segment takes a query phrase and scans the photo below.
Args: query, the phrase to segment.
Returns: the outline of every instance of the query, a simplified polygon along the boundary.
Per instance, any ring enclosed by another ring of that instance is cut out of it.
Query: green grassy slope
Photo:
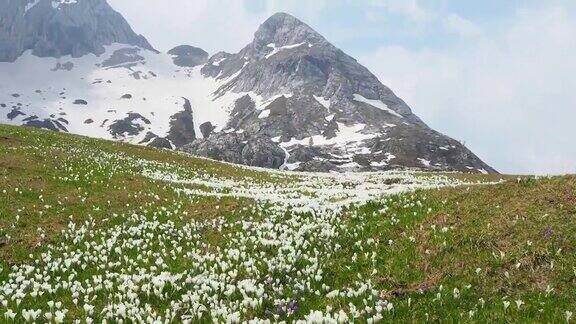
[[[276,321],[390,321],[419,322],[424,320],[485,322],[492,321],[566,322],[576,308],[576,176],[511,179],[494,184],[470,184],[498,181],[500,177],[414,173],[377,176],[343,178],[270,172],[190,157],[176,153],[27,128],[0,126],[0,322],[91,320],[158,320],[204,322],[258,319]],[[423,188],[405,193],[396,193],[395,188]]]

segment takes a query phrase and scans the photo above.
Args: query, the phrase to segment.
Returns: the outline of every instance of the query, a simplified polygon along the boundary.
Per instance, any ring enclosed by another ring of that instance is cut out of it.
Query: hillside
[[[179,321],[208,322],[212,320],[235,322],[253,319],[276,321],[383,321],[564,322],[575,311],[576,257],[576,177],[521,178],[453,173],[447,174],[390,171],[375,173],[333,174],[290,173],[243,167],[189,156],[172,151],[142,147],[29,128],[0,125],[0,319],[7,322],[92,320]]]

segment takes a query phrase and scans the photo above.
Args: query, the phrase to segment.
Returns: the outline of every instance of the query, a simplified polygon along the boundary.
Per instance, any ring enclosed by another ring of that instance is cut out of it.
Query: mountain
[[[226,159],[233,162],[310,171],[349,170],[373,170],[395,166],[462,170],[494,171],[458,142],[432,130],[413,114],[408,106],[363,66],[330,43],[306,24],[285,13],[277,13],[263,23],[255,34],[253,41],[236,54],[217,59],[213,58],[202,69],[203,74],[220,79],[231,78],[215,92],[217,96],[231,92],[248,94],[236,102],[225,131],[194,142],[183,149],[189,152],[214,158],[225,155]]]
[[[363,66],[330,43],[305,23],[285,13],[278,13],[266,20],[255,33],[253,41],[237,53],[218,52],[210,57],[204,50],[190,45],[179,46],[165,53],[159,53],[141,36],[134,33],[126,21],[103,0],[36,1],[27,3],[11,0],[0,0],[5,10],[1,16],[0,75],[0,121],[10,124],[26,125],[151,146],[179,149],[192,154],[240,164],[303,171],[366,171],[396,168],[480,172],[496,172],[460,143],[431,129],[413,113],[407,105]]]

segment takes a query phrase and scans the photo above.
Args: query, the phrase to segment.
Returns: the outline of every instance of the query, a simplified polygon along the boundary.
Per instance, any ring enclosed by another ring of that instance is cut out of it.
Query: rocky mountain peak
[[[265,47],[273,43],[277,47],[288,46],[303,43],[315,44],[327,41],[319,33],[303,22],[289,14],[280,12],[273,15],[260,25],[259,29],[256,31],[253,43],[256,46]]]
[[[253,41],[236,54],[213,56],[201,70],[204,76],[225,80],[215,93],[218,99],[234,93],[244,95],[233,103],[229,119],[225,125],[218,125],[222,131],[214,132],[181,148],[193,154],[244,164],[304,171],[375,170],[410,167],[425,169],[488,172],[494,171],[460,143],[431,129],[414,114],[408,105],[366,68],[353,58],[334,46],[307,24],[286,13],[277,13],[266,20],[257,30]]]
[[[135,33],[125,19],[108,4],[106,0],[0,0],[0,56],[0,61],[13,61],[26,51],[31,50],[34,55],[41,57],[59,57],[68,55],[79,57],[90,53],[99,55],[105,52],[105,46],[117,43],[137,46],[154,51],[152,47],[144,37]]]

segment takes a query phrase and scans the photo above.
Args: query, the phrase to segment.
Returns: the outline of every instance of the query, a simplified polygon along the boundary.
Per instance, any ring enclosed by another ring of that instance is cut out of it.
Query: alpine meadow
[[[273,11],[254,31],[253,38],[236,52],[217,51],[214,55],[196,46],[182,44],[165,51],[156,49],[150,39],[138,33],[113,6],[125,0],[0,0],[0,323],[571,323],[576,309],[576,175],[504,175],[461,142],[434,129],[375,74],[311,27],[293,14]],[[404,2],[415,12],[420,0],[381,3],[382,13]],[[153,25],[160,29],[187,24],[175,18],[170,23]],[[335,0],[332,9],[352,4]],[[223,5],[226,0],[202,6]],[[166,2],[166,10],[178,7]]]

